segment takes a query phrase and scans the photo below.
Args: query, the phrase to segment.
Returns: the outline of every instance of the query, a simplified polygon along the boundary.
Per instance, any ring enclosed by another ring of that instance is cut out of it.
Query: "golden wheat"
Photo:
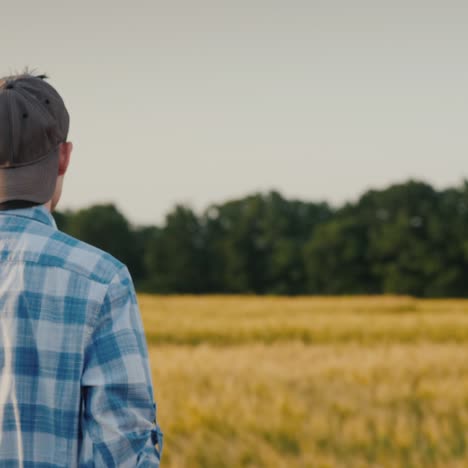
[[[279,467],[342,468],[413,467],[459,468],[468,466],[468,301],[419,301],[408,298],[316,298],[139,296],[146,333],[150,342],[150,356],[158,406],[158,417],[165,433],[163,467]]]

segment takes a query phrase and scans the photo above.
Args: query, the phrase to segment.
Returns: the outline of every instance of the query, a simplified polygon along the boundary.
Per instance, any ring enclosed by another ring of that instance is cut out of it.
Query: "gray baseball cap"
[[[27,74],[0,78],[0,203],[12,200],[21,200],[42,203],[49,201],[54,193],[58,174],[59,154],[59,145],[67,139],[69,127],[69,115],[62,99],[55,89],[45,81],[45,75],[35,76]]]

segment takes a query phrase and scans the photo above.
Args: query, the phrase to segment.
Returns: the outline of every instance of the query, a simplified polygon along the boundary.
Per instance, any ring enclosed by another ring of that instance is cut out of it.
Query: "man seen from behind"
[[[72,145],[68,140],[69,116],[61,97],[44,77],[27,73],[0,79],[0,467],[158,467],[162,448],[162,434],[156,420],[156,410],[146,341],[132,280],[126,266],[108,254],[59,231],[51,214],[60,199],[64,176],[69,165]]]

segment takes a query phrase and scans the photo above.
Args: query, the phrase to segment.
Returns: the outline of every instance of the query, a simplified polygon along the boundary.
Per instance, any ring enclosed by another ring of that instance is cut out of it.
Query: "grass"
[[[269,467],[352,468],[357,467],[460,468],[468,466],[468,301],[420,301],[409,298],[292,298],[157,296],[140,296],[139,300],[149,344],[158,409],[158,418],[165,433],[165,444],[162,467]]]

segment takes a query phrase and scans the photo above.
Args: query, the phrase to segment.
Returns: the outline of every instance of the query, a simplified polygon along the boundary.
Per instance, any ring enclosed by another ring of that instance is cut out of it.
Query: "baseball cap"
[[[69,127],[69,115],[62,99],[55,89],[45,81],[45,75],[34,76],[26,74],[0,78],[0,203],[15,200],[21,200],[39,203],[44,203],[51,199],[55,190],[59,161],[59,145],[67,139]]]

